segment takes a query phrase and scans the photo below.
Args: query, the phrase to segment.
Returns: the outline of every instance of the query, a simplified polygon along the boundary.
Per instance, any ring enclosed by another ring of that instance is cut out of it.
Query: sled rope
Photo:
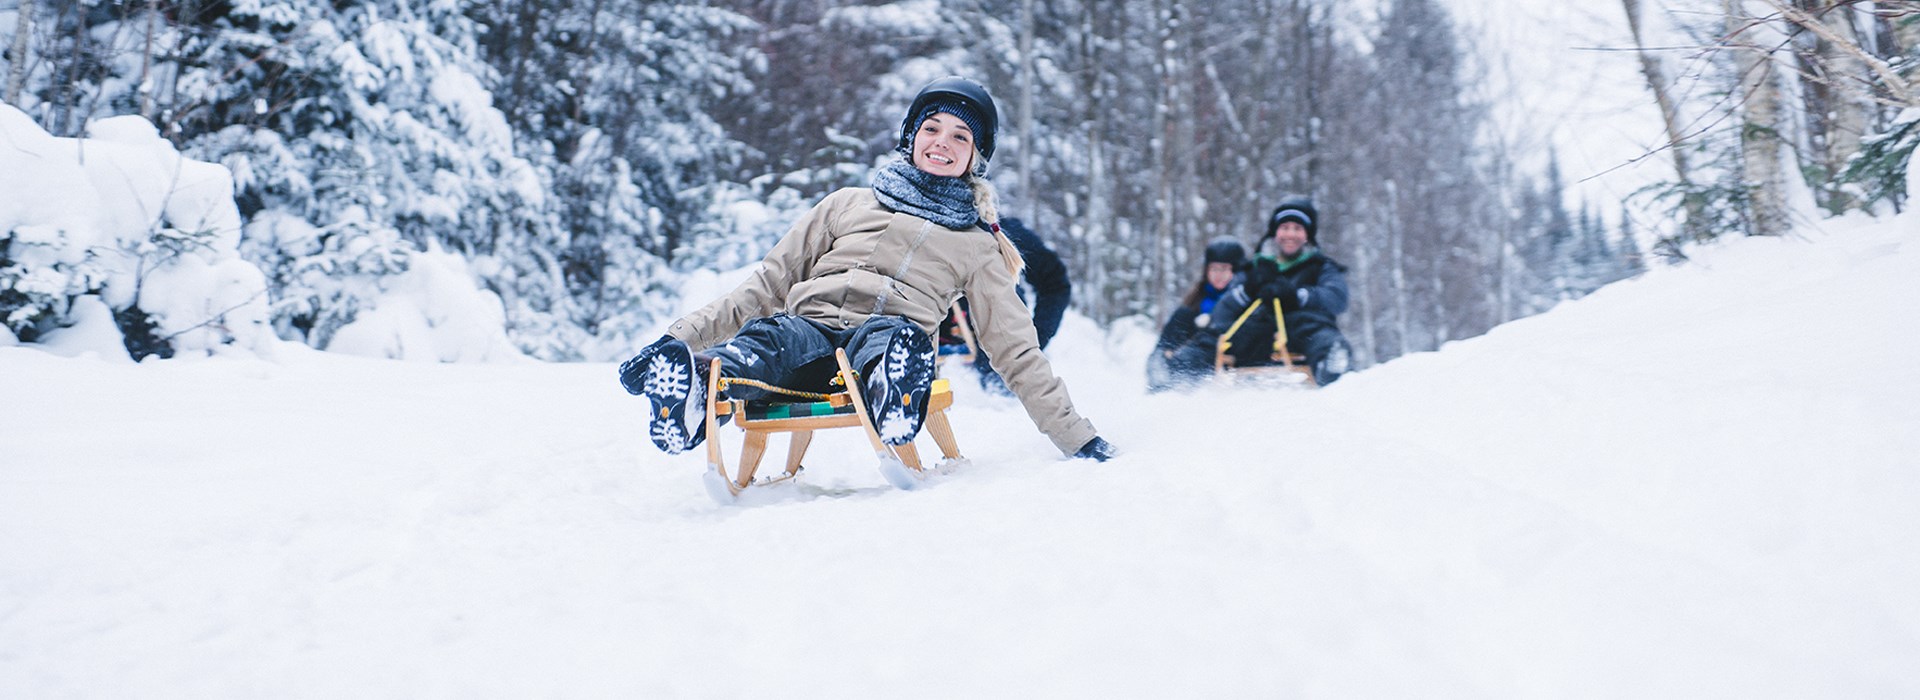
[[[818,401],[828,400],[831,396],[825,393],[809,392],[776,386],[762,381],[746,378],[727,377],[723,376],[719,380],[720,386],[724,388],[734,384],[738,384],[756,388],[775,393]],[[834,381],[838,383],[838,378]]]
[[[1276,358],[1287,358],[1287,347],[1288,339],[1285,327],[1285,318],[1278,298],[1273,300],[1274,313],[1276,321],[1276,328],[1273,351]]]
[[[1256,302],[1248,306],[1240,315],[1225,333],[1221,335],[1217,344],[1217,352],[1224,353],[1232,347],[1231,339],[1248,319],[1260,307]]]
[[[1274,345],[1273,352],[1276,357],[1285,357],[1288,339],[1286,334],[1284,314],[1278,299],[1273,299],[1273,308],[1277,327],[1274,338]],[[1232,347],[1231,339],[1254,312],[1261,306],[1256,302],[1248,306],[1220,338],[1217,344],[1217,352],[1223,354]]]

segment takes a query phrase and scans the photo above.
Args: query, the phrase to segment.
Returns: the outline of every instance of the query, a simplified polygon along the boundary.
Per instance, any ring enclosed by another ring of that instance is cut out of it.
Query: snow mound
[[[225,167],[184,158],[144,118],[116,117],[90,122],[85,138],[54,138],[14,106],[0,104],[0,135],[8,145],[0,153],[0,243],[6,243],[10,262],[0,273],[0,291],[15,292],[1,319],[12,335],[38,340],[49,334],[62,338],[64,352],[83,339],[101,356],[126,356],[127,350],[113,323],[113,313],[138,308],[153,326],[152,335],[166,339],[175,353],[206,354],[226,345],[254,350],[274,339],[266,322],[268,306],[264,275],[237,254],[242,222],[233,201],[233,181]],[[102,302],[110,313],[103,320],[88,298]],[[56,332],[83,323],[88,329],[69,333]]]

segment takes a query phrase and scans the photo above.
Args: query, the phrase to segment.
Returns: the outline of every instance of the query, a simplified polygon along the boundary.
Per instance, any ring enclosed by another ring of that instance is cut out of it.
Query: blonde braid
[[[996,193],[992,184],[984,177],[986,170],[986,160],[976,148],[973,154],[974,167],[967,174],[966,179],[973,194],[974,203],[980,219],[995,236],[1002,259],[1010,274],[1017,280],[1025,266],[1024,260],[1012,242],[999,229]]]

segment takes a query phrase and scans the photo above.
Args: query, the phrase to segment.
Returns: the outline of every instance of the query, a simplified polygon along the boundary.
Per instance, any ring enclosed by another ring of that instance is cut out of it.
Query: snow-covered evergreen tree
[[[481,283],[507,290],[538,266],[522,259],[527,246],[547,228],[542,183],[529,162],[515,154],[513,134],[485,87],[495,76],[475,50],[477,26],[451,3],[375,2],[343,3],[240,3],[223,20],[252,30],[222,34],[228,40],[207,48],[209,65],[246,74],[265,92],[236,91],[209,102],[203,137],[192,142],[196,152],[221,160],[235,171],[242,201],[255,221],[248,251],[271,270],[282,293],[276,320],[283,333],[325,348],[334,332],[376,302],[387,277],[407,270],[411,256],[436,245],[469,257]]]
[[[677,275],[689,269],[738,265],[763,253],[771,238],[761,233],[738,238],[727,222],[730,204],[746,198],[743,184],[729,179],[742,149],[712,112],[750,96],[746,74],[751,62],[740,46],[752,23],[736,13],[699,3],[618,0],[585,4],[548,2],[472,6],[472,14],[487,28],[479,43],[485,56],[499,70],[501,103],[528,153],[548,175],[557,230],[539,254],[561,293],[544,304],[533,294],[514,294],[532,315],[556,315],[605,350],[583,348],[586,338],[543,350],[544,355],[612,357],[652,339],[638,337],[660,323],[672,307]]]

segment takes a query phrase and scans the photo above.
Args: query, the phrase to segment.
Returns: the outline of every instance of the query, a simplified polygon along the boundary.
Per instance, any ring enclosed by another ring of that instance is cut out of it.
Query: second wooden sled
[[[804,469],[802,461],[816,430],[849,427],[863,428],[881,461],[882,472],[895,487],[910,488],[928,473],[913,442],[895,446],[885,444],[869,419],[858,376],[851,368],[845,350],[835,350],[839,371],[836,383],[845,389],[831,394],[801,394],[815,400],[792,403],[763,401],[719,400],[722,379],[718,360],[714,360],[708,373],[706,428],[709,469],[706,479],[711,496],[724,503],[731,502],[748,489],[792,480]],[[946,460],[962,459],[945,411],[954,402],[947,379],[936,379],[931,386],[923,432],[931,435]],[[727,414],[746,433],[736,472],[729,473],[718,439],[718,417]],[[755,481],[754,477],[773,433],[791,434],[784,472]]]
[[[1232,346],[1230,338],[1253,313],[1260,308],[1258,303],[1250,304],[1226,333],[1222,334],[1216,344],[1215,367],[1216,375],[1235,381],[1243,380],[1314,388],[1318,386],[1310,366],[1306,364],[1304,355],[1289,351],[1284,313],[1276,299],[1273,310],[1277,327],[1271,359],[1278,364],[1236,368],[1234,358],[1227,352]]]

